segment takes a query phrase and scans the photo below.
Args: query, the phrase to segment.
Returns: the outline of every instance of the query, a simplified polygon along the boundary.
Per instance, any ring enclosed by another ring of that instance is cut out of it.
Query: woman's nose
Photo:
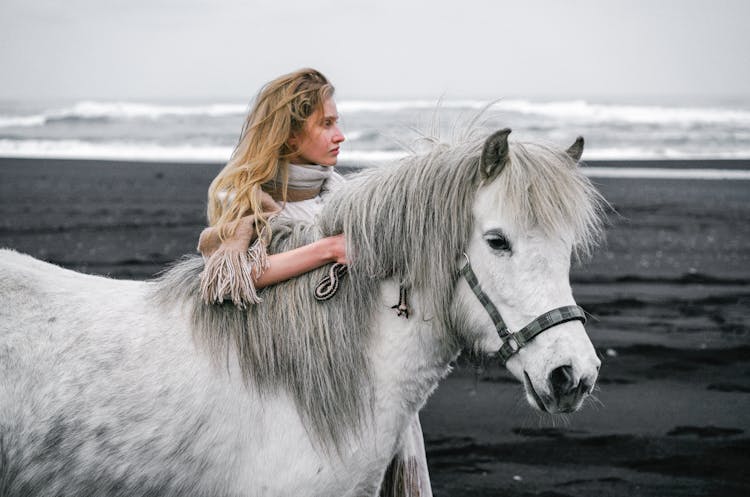
[[[339,143],[344,142],[346,138],[338,127],[336,127],[335,132],[333,138],[333,142],[335,143]]]

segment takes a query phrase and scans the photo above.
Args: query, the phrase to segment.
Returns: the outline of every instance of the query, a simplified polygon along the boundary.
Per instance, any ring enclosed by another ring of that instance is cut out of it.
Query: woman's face
[[[289,162],[296,164],[316,164],[330,166],[336,165],[339,152],[339,146],[345,139],[338,126],[338,113],[334,100],[330,98],[325,100],[322,111],[317,109],[306,121],[302,132],[292,136],[289,140],[289,144],[296,152]]]

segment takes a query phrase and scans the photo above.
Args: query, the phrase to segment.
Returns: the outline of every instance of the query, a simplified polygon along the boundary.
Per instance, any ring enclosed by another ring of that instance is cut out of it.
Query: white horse
[[[583,147],[580,139],[567,152],[533,144],[507,143],[508,129],[484,139],[466,139],[461,145],[435,145],[430,152],[406,159],[394,167],[362,172],[334,194],[314,226],[276,224],[271,251],[300,245],[314,238],[344,231],[353,258],[350,269],[332,300],[317,302],[312,290],[326,269],[262,290],[264,302],[244,310],[230,304],[206,305],[199,298],[200,257],[185,258],[155,282],[120,281],[69,271],[12,251],[0,251],[0,496],[352,496],[375,495],[406,426],[447,372],[462,348],[490,356],[501,354],[510,372],[523,383],[530,406],[550,413],[575,411],[594,387],[600,363],[574,304],[568,276],[572,253],[588,250],[599,232],[602,199],[576,165]],[[397,317],[390,307],[398,298],[400,285],[409,288],[410,318]],[[532,320],[536,325],[514,334]]]

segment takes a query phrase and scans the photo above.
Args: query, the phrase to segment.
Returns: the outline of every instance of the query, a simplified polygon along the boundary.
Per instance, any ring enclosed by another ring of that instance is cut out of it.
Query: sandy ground
[[[421,414],[435,496],[711,496],[750,495],[750,340],[748,325],[750,310],[750,181],[593,179],[618,212],[610,218],[607,244],[572,271],[576,300],[595,317],[586,326],[604,362],[596,395],[580,412],[561,418],[537,414],[526,404],[519,386],[506,371],[492,364],[481,369],[463,361],[429,401]],[[0,159],[0,244],[73,269],[120,278],[148,278],[181,255],[192,252],[204,219],[205,192],[219,165],[150,164],[85,161]],[[750,168],[747,162],[728,162],[719,164],[685,163],[687,167]]]

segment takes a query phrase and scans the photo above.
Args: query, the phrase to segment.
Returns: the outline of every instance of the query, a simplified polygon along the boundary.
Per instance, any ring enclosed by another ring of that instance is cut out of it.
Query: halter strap
[[[471,267],[468,257],[464,254],[467,260],[466,264],[460,269],[460,273],[465,279],[473,292],[488,313],[492,320],[500,337],[504,340],[510,333],[510,332],[501,316],[500,312],[491,300],[482,289],[474,272]]]
[[[571,306],[563,306],[547,312],[538,317],[517,332],[509,334],[500,349],[499,354],[503,364],[521,348],[542,332],[552,327],[569,321],[578,320],[585,324],[586,320],[584,310],[575,304]]]
[[[534,338],[544,331],[559,324],[574,320],[578,320],[585,324],[586,320],[584,310],[576,305],[564,306],[551,310],[541,315],[517,332],[511,332],[502,318],[498,309],[482,289],[465,253],[467,263],[460,270],[460,274],[465,278],[472,291],[482,304],[492,320],[503,343],[498,353],[503,363]]]

